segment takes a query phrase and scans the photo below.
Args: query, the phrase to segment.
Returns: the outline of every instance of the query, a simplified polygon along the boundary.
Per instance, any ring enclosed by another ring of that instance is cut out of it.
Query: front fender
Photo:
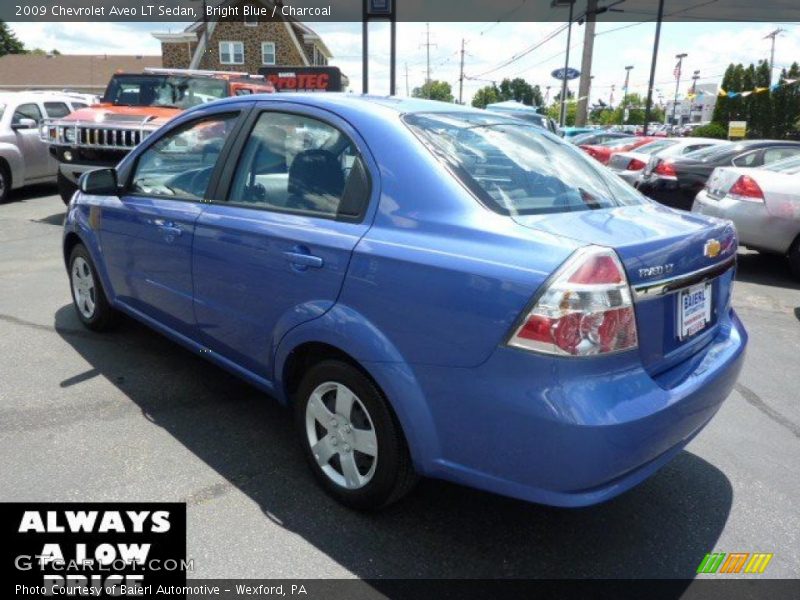
[[[99,208],[83,202],[77,196],[69,206],[64,224],[64,236],[63,240],[65,253],[65,265],[70,258],[66,255],[66,241],[70,234],[76,235],[87,249],[90,255],[108,301],[113,307],[115,297],[106,268],[105,262],[102,258],[102,249],[96,225],[99,221]]]
[[[306,343],[323,343],[334,347],[354,358],[379,386],[392,406],[404,432],[415,468],[421,475],[432,472],[435,460],[440,456],[440,445],[428,404],[411,366],[402,357],[395,346],[371,323],[356,311],[344,305],[337,304],[320,317],[297,326],[286,334],[278,345],[273,363],[275,387],[281,401],[285,403],[289,401],[283,376],[287,360],[293,350]]]
[[[9,143],[0,143],[0,159],[7,163],[10,169],[11,177],[12,189],[18,188],[24,185],[25,179],[25,166],[24,159],[19,149],[16,145]]]

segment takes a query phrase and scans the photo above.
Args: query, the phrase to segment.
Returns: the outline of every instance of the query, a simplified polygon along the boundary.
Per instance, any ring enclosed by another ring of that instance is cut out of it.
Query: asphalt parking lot
[[[566,578],[691,577],[706,552],[774,552],[774,557],[763,577],[800,576],[800,289],[781,261],[753,253],[742,253],[734,303],[751,336],[748,357],[738,385],[712,423],[669,466],[640,486],[605,505],[577,510],[560,510],[524,503],[436,481],[423,481],[409,498],[379,515],[362,515],[340,507],[315,485],[296,444],[288,413],[254,389],[136,323],[126,320],[114,333],[100,335],[84,330],[73,312],[60,246],[64,206],[49,186],[15,193],[0,209],[0,501],[180,501],[188,503],[188,556],[195,560],[194,578],[398,578],[523,577]]]

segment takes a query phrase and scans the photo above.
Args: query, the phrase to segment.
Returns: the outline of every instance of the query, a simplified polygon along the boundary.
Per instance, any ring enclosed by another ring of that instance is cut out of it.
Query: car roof
[[[54,99],[61,100],[74,100],[79,101],[80,99],[69,93],[65,93],[45,91],[40,92],[32,91],[9,91],[7,92],[0,92],[0,102],[26,101],[27,102],[39,100],[50,100]]]
[[[394,96],[383,96],[335,92],[318,93],[314,92],[293,92],[274,94],[257,94],[231,97],[215,101],[219,105],[220,103],[231,104],[256,100],[302,104],[315,107],[340,110],[350,108],[361,110],[376,110],[396,112],[400,114],[422,112],[461,112],[479,114],[487,114],[485,110],[456,104],[417,98],[406,98]]]

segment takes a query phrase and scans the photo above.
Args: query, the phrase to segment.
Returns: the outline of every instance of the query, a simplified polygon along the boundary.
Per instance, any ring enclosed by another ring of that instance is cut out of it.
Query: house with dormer
[[[282,16],[280,10],[275,11],[275,17],[267,16],[254,17],[245,15],[244,5],[268,9],[263,12],[272,15],[275,2],[268,0],[230,0],[219,6],[227,9],[228,16],[216,20],[212,18],[200,18],[181,32],[175,33],[156,32],[151,34],[161,42],[163,67],[174,69],[199,69],[225,71],[244,71],[255,74],[263,67],[300,67],[327,66],[333,57],[330,51],[321,38],[308,26],[297,20]]]

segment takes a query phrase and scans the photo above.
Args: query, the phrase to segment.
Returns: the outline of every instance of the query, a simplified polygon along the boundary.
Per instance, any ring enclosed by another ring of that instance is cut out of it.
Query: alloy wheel
[[[74,300],[80,314],[86,319],[90,319],[94,316],[96,305],[96,288],[91,268],[86,260],[82,256],[77,256],[73,262],[71,272],[71,278]]]
[[[378,458],[377,436],[373,422],[364,404],[348,387],[340,383],[330,381],[321,384],[314,389],[309,398],[305,411],[306,433],[313,456],[320,468],[331,481],[343,488],[350,490],[362,488],[370,482],[375,474]]]

